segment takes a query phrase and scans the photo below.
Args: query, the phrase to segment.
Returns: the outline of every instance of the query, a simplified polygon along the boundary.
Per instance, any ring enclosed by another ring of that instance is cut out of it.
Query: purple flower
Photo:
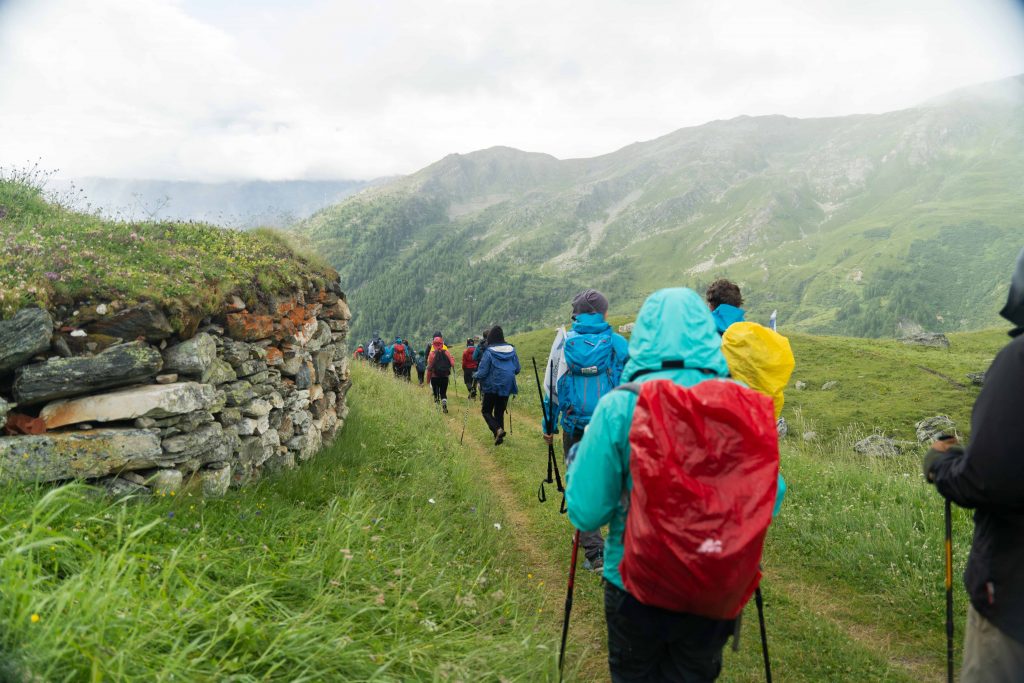
[[[168,518],[174,518],[175,514],[174,511],[169,511],[167,514]]]
[[[47,271],[44,275],[48,280],[53,281],[59,280],[61,278],[60,274],[52,271]]]

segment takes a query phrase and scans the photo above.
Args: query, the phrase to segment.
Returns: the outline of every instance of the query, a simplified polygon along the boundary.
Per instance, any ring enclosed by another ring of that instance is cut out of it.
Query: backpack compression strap
[[[660,368],[650,368],[642,369],[636,372],[629,378],[631,382],[641,376],[663,370],[676,369],[688,369],[695,370],[707,375],[718,376],[716,371],[707,368],[693,367],[688,367],[684,360],[663,360]],[[625,386],[621,386],[618,388],[625,388]],[[639,393],[638,391],[633,393]]]

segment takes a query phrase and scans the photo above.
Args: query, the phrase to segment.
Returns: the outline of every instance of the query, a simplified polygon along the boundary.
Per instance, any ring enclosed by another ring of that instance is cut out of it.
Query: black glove
[[[963,447],[958,445],[954,445],[949,447],[946,452],[941,452],[934,449],[929,449],[922,461],[922,470],[925,478],[929,483],[934,482],[934,478],[932,471],[937,463],[947,458],[960,457],[966,452]]]

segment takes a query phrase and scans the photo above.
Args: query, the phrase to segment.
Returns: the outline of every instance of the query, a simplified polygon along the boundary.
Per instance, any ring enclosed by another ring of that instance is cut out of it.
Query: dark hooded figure
[[[924,474],[943,496],[959,506],[974,510],[975,533],[964,580],[970,600],[960,681],[1024,681],[1024,421],[1021,417],[1024,394],[1024,250],[1018,258],[1007,302],[1000,314],[1016,326],[1009,334],[1014,339],[998,354],[986,374],[984,386],[973,407],[970,444],[964,449],[954,438],[934,442],[923,463]]]

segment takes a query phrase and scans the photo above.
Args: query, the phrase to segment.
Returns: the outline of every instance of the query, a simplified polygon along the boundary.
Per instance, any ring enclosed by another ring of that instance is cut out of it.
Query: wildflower
[[[173,519],[175,515],[174,511],[170,511],[167,513],[167,517]]]
[[[37,623],[40,621],[40,617],[37,613],[33,613],[30,618],[31,623]]]
[[[503,529],[502,528],[501,524],[496,522],[493,526],[494,526],[495,529],[499,530]]]
[[[436,632],[439,628],[438,624],[432,620],[424,618],[420,623],[428,632]]]
[[[431,498],[427,501],[431,504],[436,504],[436,502],[434,498]]]

